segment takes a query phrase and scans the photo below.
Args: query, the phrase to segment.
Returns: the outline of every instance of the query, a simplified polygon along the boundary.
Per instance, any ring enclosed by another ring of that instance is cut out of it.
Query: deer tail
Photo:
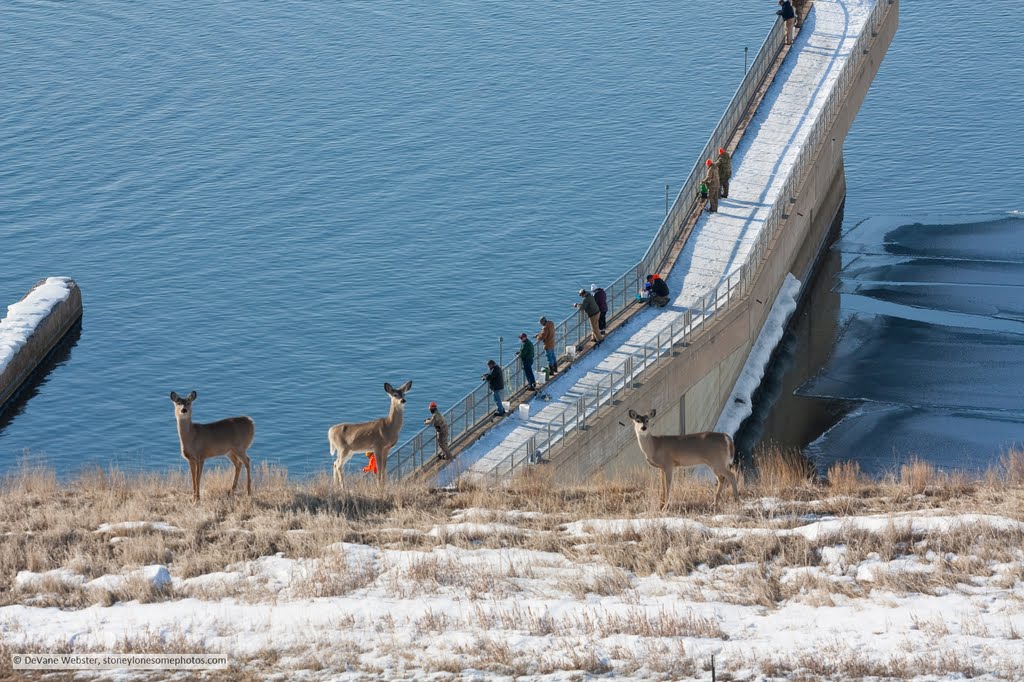
[[[336,456],[337,451],[337,447],[332,437],[332,431],[330,428],[328,431],[328,440],[330,448],[330,456]]]
[[[736,450],[734,441],[732,437],[726,434],[726,439],[729,451],[729,460],[728,465],[730,468],[735,470],[737,467],[736,454]]]

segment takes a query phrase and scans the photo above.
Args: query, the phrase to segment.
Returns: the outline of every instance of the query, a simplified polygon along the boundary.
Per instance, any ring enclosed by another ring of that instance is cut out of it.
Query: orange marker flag
[[[370,473],[377,474],[378,470],[376,458],[374,452],[367,452],[366,454],[369,460],[367,465],[363,469],[363,473]]]

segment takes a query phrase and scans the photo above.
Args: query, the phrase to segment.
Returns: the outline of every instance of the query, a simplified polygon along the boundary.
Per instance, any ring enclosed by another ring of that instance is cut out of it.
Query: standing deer
[[[193,483],[193,501],[198,502],[200,498],[200,483],[205,460],[214,457],[226,454],[234,465],[235,471],[231,491],[235,493],[242,464],[245,464],[247,494],[251,496],[251,478],[250,459],[246,451],[253,441],[255,429],[254,422],[249,416],[233,417],[205,424],[193,423],[191,411],[192,402],[198,397],[195,390],[183,399],[172,391],[169,398],[175,405],[175,413],[182,454],[189,464]]]
[[[630,409],[628,413],[633,422],[639,445],[648,463],[662,472],[661,508],[666,508],[674,468],[678,466],[689,467],[705,465],[712,470],[718,481],[715,498],[716,506],[719,500],[724,482],[728,481],[732,487],[734,499],[738,499],[737,478],[730,468],[735,456],[735,447],[732,439],[728,434],[717,432],[704,432],[691,434],[654,436],[648,427],[649,421],[655,417],[657,411],[652,409],[649,415],[642,415]]]
[[[360,423],[342,423],[332,426],[328,431],[330,454],[336,456],[333,469],[335,483],[344,487],[344,467],[348,460],[358,451],[371,451],[376,453],[378,468],[378,482],[383,483],[386,479],[388,454],[397,441],[402,426],[406,393],[411,390],[412,381],[408,381],[396,390],[388,383],[384,383],[384,390],[390,396],[391,402],[388,416],[371,421]]]

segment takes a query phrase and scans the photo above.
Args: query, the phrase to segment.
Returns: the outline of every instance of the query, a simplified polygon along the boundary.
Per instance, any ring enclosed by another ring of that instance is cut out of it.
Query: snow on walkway
[[[609,370],[620,367],[629,353],[653,341],[674,323],[678,330],[686,310],[744,264],[784,183],[825,104],[855,41],[860,35],[874,2],[870,0],[816,0],[807,20],[734,153],[730,198],[721,200],[718,214],[703,213],[667,278],[670,290],[676,293],[673,304],[666,309],[644,309],[563,375],[544,387],[552,402],[531,401],[531,407],[545,405],[526,422],[512,415],[492,429],[438,473],[437,485],[448,485],[467,470],[484,475],[515,452],[519,458],[528,454],[521,448],[532,436],[545,432],[546,423],[559,418],[581,395],[592,393],[602,378],[607,383]]]

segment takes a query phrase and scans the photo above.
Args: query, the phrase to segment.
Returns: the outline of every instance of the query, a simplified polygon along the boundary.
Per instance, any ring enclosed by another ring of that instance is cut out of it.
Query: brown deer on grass
[[[738,499],[738,489],[736,475],[729,469],[735,458],[735,447],[732,439],[728,434],[717,432],[703,432],[694,434],[654,436],[649,428],[649,421],[655,417],[657,411],[652,409],[649,415],[642,415],[630,409],[628,413],[633,422],[639,445],[648,463],[662,472],[661,509],[666,508],[674,468],[679,466],[686,467],[705,465],[711,469],[718,481],[715,498],[716,506],[719,500],[724,482],[731,483],[734,499]]]
[[[397,441],[402,426],[406,393],[411,390],[412,381],[408,381],[397,390],[388,383],[384,383],[384,390],[390,396],[391,402],[388,416],[371,421],[360,423],[342,423],[332,426],[328,431],[330,454],[336,457],[333,468],[334,474],[334,482],[344,488],[344,466],[355,453],[361,451],[373,451],[376,455],[378,466],[378,482],[383,483],[386,479],[388,454]]]
[[[244,463],[247,477],[246,482],[247,494],[251,496],[251,478],[250,459],[246,452],[254,437],[254,421],[248,416],[233,417],[205,424],[193,423],[191,406],[197,395],[196,390],[183,398],[172,391],[169,397],[175,405],[175,413],[182,454],[189,464],[193,486],[193,501],[198,502],[200,498],[200,481],[206,459],[227,454],[235,469],[231,492],[235,492],[239,478],[241,467]]]

